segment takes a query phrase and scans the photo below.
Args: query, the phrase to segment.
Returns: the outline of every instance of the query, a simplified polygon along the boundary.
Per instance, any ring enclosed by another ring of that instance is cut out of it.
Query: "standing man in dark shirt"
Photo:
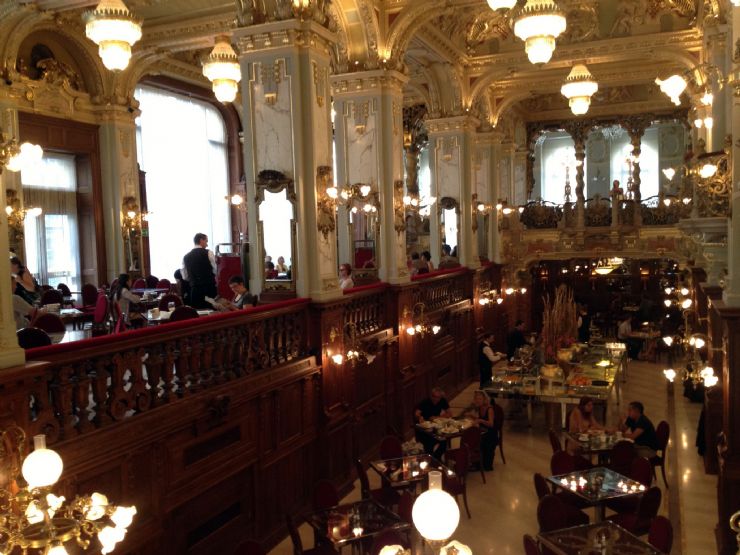
[[[483,340],[479,346],[479,358],[480,386],[482,388],[492,381],[492,371],[493,365],[501,359],[503,355],[494,352],[492,347],[494,339],[494,334],[489,332],[483,336]]]
[[[182,277],[189,282],[191,306],[195,308],[209,308],[210,304],[205,301],[206,295],[213,298],[217,297],[216,275],[217,271],[215,257],[212,251],[208,250],[208,236],[202,233],[197,233],[194,237],[194,247],[183,259]]]
[[[420,424],[426,421],[430,421],[437,417],[449,418],[451,415],[449,404],[445,397],[442,388],[436,387],[432,389],[430,397],[423,400],[417,407],[414,414],[414,424]],[[446,449],[446,442],[439,443],[428,434],[422,432],[417,429],[416,434],[417,440],[424,445],[425,452],[440,460]]]
[[[521,320],[517,320],[514,327],[507,337],[507,357],[510,361],[515,355],[517,350],[528,343],[524,335],[524,322]]]
[[[643,457],[650,458],[656,455],[658,447],[657,437],[655,429],[652,423],[644,414],[644,405],[640,402],[634,401],[629,404],[627,416],[620,428],[624,432],[624,437],[633,440],[636,448],[637,454]]]

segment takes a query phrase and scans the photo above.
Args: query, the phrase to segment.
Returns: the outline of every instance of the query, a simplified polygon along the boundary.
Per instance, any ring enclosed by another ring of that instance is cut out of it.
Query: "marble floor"
[[[668,450],[667,474],[669,485],[667,490],[659,475],[657,484],[664,491],[661,513],[669,517],[675,526],[673,555],[708,555],[716,553],[713,530],[716,522],[716,477],[704,475],[702,459],[698,456],[694,443],[697,423],[701,406],[684,399],[680,385],[668,386],[662,374],[663,365],[634,361],[630,365],[627,382],[622,384],[621,404],[617,405],[616,398],[611,399],[607,413],[607,426],[613,426],[626,411],[629,400],[641,400],[645,406],[645,413],[655,424],[664,419],[671,424],[671,438]],[[532,479],[534,472],[548,473],[551,450],[547,434],[548,426],[544,406],[535,407],[532,428],[528,426],[526,412],[523,408],[504,401],[507,418],[504,429],[504,449],[507,463],[503,464],[497,451],[494,471],[487,474],[487,483],[483,484],[479,473],[469,473],[468,478],[468,497],[472,518],[467,520],[463,509],[459,526],[453,538],[470,546],[476,555],[523,554],[522,535],[526,533],[537,535],[536,511],[537,501]],[[450,402],[454,412],[469,405],[476,385],[472,385]],[[273,549],[272,555],[289,555],[293,552],[290,540],[286,539]],[[312,545],[312,533],[305,523],[300,530],[306,548]],[[354,490],[344,499],[351,502],[359,498],[359,485],[356,481]],[[379,482],[374,472],[370,471],[371,484],[376,488]],[[671,387],[675,390],[673,395],[668,395]]]

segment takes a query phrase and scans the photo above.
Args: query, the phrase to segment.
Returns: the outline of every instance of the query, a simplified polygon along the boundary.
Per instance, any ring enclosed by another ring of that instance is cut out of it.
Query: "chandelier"
[[[356,214],[361,211],[366,214],[377,213],[379,201],[371,185],[360,183],[348,185],[341,188],[331,185],[326,189],[326,194],[335,204],[335,209],[341,204],[345,204],[349,206],[349,210],[352,214]]]
[[[536,64],[545,64],[550,60],[556,45],[556,38],[566,30],[567,21],[565,15],[553,0],[527,0],[526,4],[515,18],[514,23],[514,34],[525,42],[525,50],[531,63]]]
[[[218,36],[216,40],[215,46],[207,58],[203,62],[202,72],[212,83],[212,89],[217,99],[223,103],[232,102],[235,100],[238,90],[238,84],[241,79],[241,71],[236,53],[231,45],[227,36]]]
[[[106,68],[115,71],[121,71],[128,66],[131,56],[131,48],[142,36],[141,21],[136,19],[133,13],[129,11],[122,0],[101,0],[96,9],[85,13],[83,17],[86,22],[86,36],[99,46],[99,54]]]
[[[67,547],[77,552],[72,542],[83,550],[88,550],[92,541],[96,536],[101,545],[100,554],[110,553],[118,542],[122,541],[136,512],[136,507],[117,507],[109,503],[105,495],[97,493],[87,496],[79,496],[67,504],[65,498],[56,496],[51,489],[62,474],[63,464],[61,457],[54,451],[46,448],[44,435],[34,436],[34,451],[24,458],[26,436],[21,428],[14,426],[1,433],[0,453],[5,465],[3,469],[8,480],[6,487],[0,490],[0,552],[7,554],[18,552],[28,555],[65,555],[69,553]]]
[[[598,91],[598,85],[592,76],[585,64],[576,64],[571,70],[564,83],[561,88],[561,94],[568,99],[571,110],[574,115],[582,115],[588,112],[592,96]]]
[[[25,142],[19,146],[15,139],[8,139],[5,133],[0,133],[0,174],[4,167],[13,172],[18,172],[30,167],[39,162],[43,156],[43,150],[40,146]]]
[[[623,264],[624,260],[619,257],[610,257],[612,258],[600,259],[598,260],[594,269],[594,272],[599,275],[607,275]]]
[[[496,10],[511,9],[517,4],[517,0],[486,0],[490,8],[495,11]]]

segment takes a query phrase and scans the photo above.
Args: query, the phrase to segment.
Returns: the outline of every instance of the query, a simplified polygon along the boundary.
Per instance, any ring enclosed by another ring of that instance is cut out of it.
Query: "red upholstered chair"
[[[397,514],[400,516],[403,521],[413,525],[412,513],[413,505],[415,500],[410,491],[406,490],[400,494],[400,497],[398,503],[398,510]]]
[[[160,280],[156,276],[150,275],[145,278],[146,286],[148,288],[156,288]]]
[[[145,279],[143,278],[139,278],[134,281],[132,286],[130,287],[133,289],[142,289],[147,288],[147,283]]]
[[[543,475],[539,473],[534,473],[534,484],[538,499],[542,499],[545,495],[551,495],[552,493],[551,489],[546,479]]]
[[[670,435],[670,425],[665,421],[661,421],[656,428],[656,432],[658,447],[656,455],[650,459],[653,469],[654,477],[655,475],[655,467],[660,467],[665,487],[668,488],[665,472],[666,451]]]
[[[19,346],[24,349],[29,349],[51,345],[51,340],[48,334],[44,331],[35,327],[26,327],[28,328],[23,328],[17,331],[17,337]]]
[[[50,289],[43,292],[40,299],[40,303],[42,306],[50,304],[58,304],[61,306],[63,303],[63,296],[60,290],[54,289]]]
[[[59,290],[63,297],[69,298],[63,300],[64,304],[74,306],[74,302],[72,298],[71,300],[72,295],[71,291],[67,285],[63,283],[59,283],[57,286],[57,290]]]
[[[410,542],[399,531],[390,529],[381,532],[374,538],[372,546],[370,550],[370,555],[379,555],[379,554],[383,547],[391,545],[399,545],[406,549],[410,548]]]
[[[111,317],[113,321],[113,333],[121,333],[127,330],[127,325],[126,320],[121,310],[120,305],[118,301],[113,301],[111,304]]]
[[[179,321],[196,318],[200,317],[196,309],[189,306],[184,305],[175,308],[171,315],[169,319],[170,322]]]
[[[168,311],[168,305],[170,302],[174,302],[176,307],[183,306],[183,302],[181,297],[174,293],[168,293],[163,295],[158,304],[159,311]]]
[[[551,429],[548,432],[550,442],[552,448],[553,454],[558,452],[563,451],[562,445],[558,433]]]
[[[382,505],[388,507],[399,504],[400,496],[396,491],[389,487],[383,487],[374,490],[370,488],[369,480],[365,468],[361,461],[358,458],[355,462],[355,466],[361,486],[361,493],[362,499],[373,499],[377,501]]]
[[[92,334],[93,336],[102,335],[108,333],[108,320],[110,307],[108,299],[105,294],[100,293],[97,298],[95,305],[95,310],[93,314],[93,320],[91,326]]]
[[[317,511],[325,509],[339,505],[340,499],[338,491],[334,483],[329,480],[323,479],[318,482],[314,488],[312,500],[313,504],[313,509]]]
[[[642,495],[635,512],[621,513],[607,517],[607,519],[621,526],[636,535],[640,536],[648,533],[652,521],[657,515],[661,503],[662,497],[661,490],[657,487],[652,487],[647,492]]]
[[[452,477],[443,472],[443,489],[457,500],[458,496],[462,494],[463,502],[469,519],[471,517],[467,497],[466,480],[468,471],[470,464],[470,460],[468,448],[463,444],[460,448],[447,450],[445,456],[449,466],[454,470],[455,473]]]
[[[81,289],[82,305],[82,309],[89,312],[94,312],[98,295],[98,289],[95,285],[89,284],[84,284]]]
[[[267,552],[264,549],[261,544],[253,540],[246,540],[239,545],[232,553],[232,555],[266,555]]]
[[[494,403],[493,405],[494,413],[494,423],[498,438],[498,448],[500,452],[502,461],[506,465],[506,461],[503,449],[503,426],[505,418],[504,410],[501,406]]]
[[[555,495],[546,495],[539,501],[537,511],[537,516],[540,532],[545,532],[589,523],[589,516],[577,508],[568,505]]]
[[[630,478],[642,484],[648,489],[652,484],[653,476],[653,468],[649,460],[644,457],[636,457],[632,462],[630,470],[626,475]],[[624,498],[617,498],[607,502],[606,506],[610,509],[618,513],[624,513],[635,512],[640,499],[639,497],[628,497]]]
[[[155,286],[155,288],[160,289],[166,289],[169,291],[171,288],[171,283],[169,280],[165,279],[161,279],[159,280],[158,280]]]
[[[461,440],[461,445],[464,445],[468,447],[470,458],[470,463],[479,466],[483,483],[486,483],[485,473],[483,469],[482,456],[480,447],[481,437],[480,429],[477,427],[470,427],[462,431]]]
[[[385,460],[390,459],[403,458],[403,450],[401,441],[395,436],[390,435],[383,438],[380,445],[380,458]]]
[[[634,444],[629,441],[623,440],[616,443],[612,448],[609,455],[609,468],[624,475],[627,475],[631,468],[632,461],[637,457],[637,455]]]
[[[553,453],[551,458],[550,465],[552,475],[558,475],[573,472],[576,470],[575,457],[563,450]]]
[[[286,515],[286,520],[287,526],[293,545],[294,555],[327,555],[338,554],[328,543],[322,543],[310,549],[304,549],[302,543],[299,533],[290,515]]]
[[[672,525],[669,519],[663,516],[656,516],[652,521],[648,533],[648,543],[663,553],[668,554],[671,552],[673,540],[673,530]]]
[[[538,543],[535,538],[528,534],[523,535],[523,543],[525,551],[525,555],[541,555],[541,552]]]
[[[33,322],[34,327],[41,329],[47,333],[62,333],[66,332],[66,327],[63,321],[58,315],[50,313],[44,313],[37,316]]]

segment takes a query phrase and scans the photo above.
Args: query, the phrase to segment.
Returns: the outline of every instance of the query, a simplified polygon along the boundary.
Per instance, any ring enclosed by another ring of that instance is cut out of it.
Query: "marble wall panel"
[[[359,183],[379,183],[378,172],[379,168],[378,135],[377,114],[375,110],[371,109],[366,120],[364,129],[358,128],[355,122],[353,106],[347,118],[346,130],[348,158],[351,162],[347,169],[348,180],[350,184]]]
[[[292,98],[290,77],[286,76],[277,85],[277,97],[274,103],[270,104],[265,100],[264,89],[262,83],[254,82],[252,92],[254,96],[253,109],[254,135],[254,153],[257,172],[267,169],[279,170],[289,176],[294,176],[293,129]]]

